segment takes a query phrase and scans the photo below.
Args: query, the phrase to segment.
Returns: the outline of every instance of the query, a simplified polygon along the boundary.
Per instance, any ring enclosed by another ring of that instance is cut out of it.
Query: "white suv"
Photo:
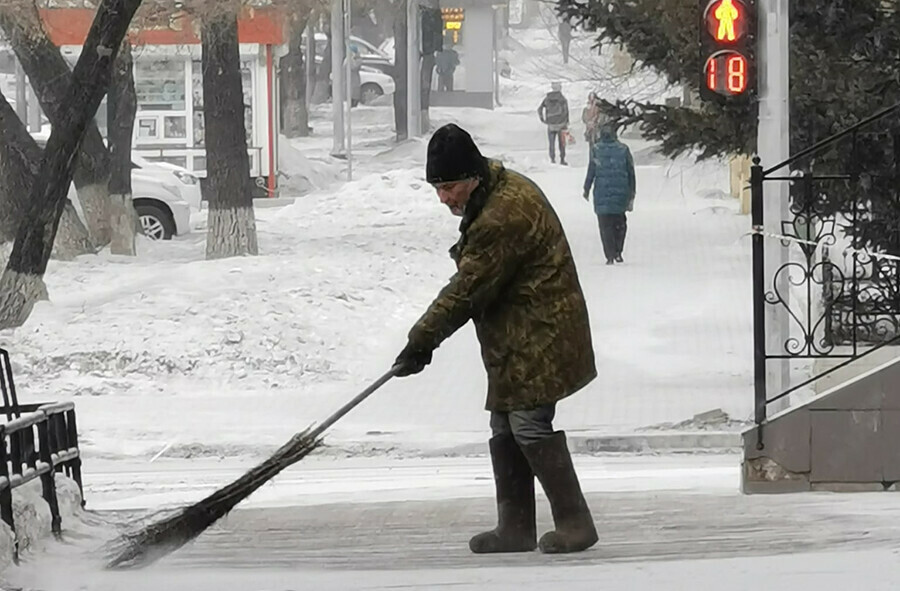
[[[145,169],[134,169],[132,173],[132,191],[134,207],[145,235],[152,240],[168,240],[177,235],[183,235],[190,232],[191,206],[182,196],[179,188],[175,183],[159,178],[159,174]]]
[[[198,211],[200,207],[200,189],[199,180],[187,170],[173,165],[148,161],[133,153],[132,162],[132,193],[135,210],[145,235],[152,240],[170,240],[173,236],[187,234],[191,229],[190,221],[192,207]],[[81,207],[74,184],[70,184],[68,197],[82,216]],[[44,150],[50,132],[41,132],[32,134],[39,146]]]
[[[180,193],[184,200],[195,210],[200,211],[202,198],[200,180],[194,173],[183,167],[169,163],[149,160],[137,153],[132,153],[132,168],[156,175],[157,172],[161,181],[172,180],[173,175]]]

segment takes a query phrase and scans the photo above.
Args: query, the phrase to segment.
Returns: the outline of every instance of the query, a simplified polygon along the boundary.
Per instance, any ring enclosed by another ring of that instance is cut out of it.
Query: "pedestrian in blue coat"
[[[608,265],[625,262],[622,257],[627,229],[627,221],[626,212],[632,211],[636,190],[636,183],[633,157],[628,147],[617,139],[615,127],[611,125],[604,125],[600,127],[598,139],[591,147],[591,157],[584,185],[584,198],[587,200],[593,186],[594,210],[597,216],[604,252]]]

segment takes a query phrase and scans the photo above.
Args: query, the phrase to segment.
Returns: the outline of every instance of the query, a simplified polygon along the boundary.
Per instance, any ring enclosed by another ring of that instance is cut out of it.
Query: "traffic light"
[[[721,102],[730,102],[747,100],[756,93],[756,41],[757,37],[756,0],[700,0],[701,20],[700,24],[701,72],[700,94],[703,99]]]

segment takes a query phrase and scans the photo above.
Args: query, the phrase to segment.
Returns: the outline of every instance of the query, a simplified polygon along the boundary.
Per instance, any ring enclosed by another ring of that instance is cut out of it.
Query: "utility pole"
[[[346,113],[346,143],[347,169],[348,181],[352,181],[353,175],[352,142],[352,84],[351,35],[352,22],[351,17],[352,8],[351,4],[351,0],[343,0],[344,8],[344,21],[343,21],[345,45],[344,51],[345,55],[345,75],[346,91],[345,95]]]
[[[311,109],[315,90],[316,80],[315,71],[316,73],[316,52],[315,37],[316,29],[315,22],[318,18],[310,18],[307,24],[305,47],[304,49],[305,57],[305,65],[306,88],[305,97],[307,109]]]
[[[421,123],[421,55],[419,5],[418,0],[407,0],[407,39],[408,43],[407,86],[407,112],[408,134],[410,138],[419,136],[422,132]]]
[[[789,67],[789,0],[758,0],[759,42],[759,101],[758,152],[763,168],[767,169],[788,159],[790,154]],[[764,194],[764,224],[766,231],[781,234],[782,221],[790,221],[789,183],[780,181],[766,183]],[[790,328],[785,310],[780,306],[767,305],[766,312],[767,351],[771,354],[784,354],[785,341],[789,338]],[[770,394],[776,395],[790,387],[790,360],[781,360],[769,364],[767,383]],[[771,277],[789,261],[789,252],[776,241],[769,241],[769,247],[765,251],[766,277]],[[790,299],[791,292],[787,274],[783,273],[776,288]],[[789,405],[789,400],[784,397],[782,407],[770,409],[775,413]],[[778,171],[778,176],[788,176],[790,170]]]
[[[344,136],[345,129],[344,112],[344,106],[346,82],[346,70],[343,66],[345,62],[346,45],[344,31],[343,0],[332,0],[331,23],[331,79],[333,123],[333,141],[332,156],[344,158],[346,156]]]

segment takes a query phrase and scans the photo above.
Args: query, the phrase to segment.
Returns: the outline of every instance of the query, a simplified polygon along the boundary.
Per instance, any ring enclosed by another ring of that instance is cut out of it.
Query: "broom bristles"
[[[299,461],[320,446],[321,441],[308,430],[295,435],[267,460],[253,468],[232,483],[218,490],[199,502],[179,510],[174,514],[144,527],[136,532],[126,534],[110,543],[104,552],[108,558],[106,569],[143,568],[185,545],[227,514],[238,504],[283,470]]]

